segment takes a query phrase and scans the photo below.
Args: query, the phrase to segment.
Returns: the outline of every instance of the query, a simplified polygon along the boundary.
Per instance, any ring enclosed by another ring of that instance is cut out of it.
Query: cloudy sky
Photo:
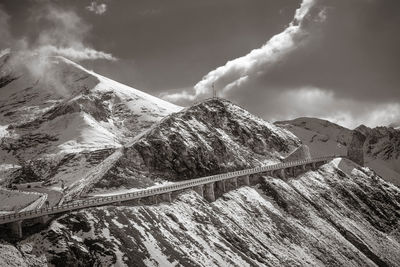
[[[212,95],[211,88],[213,83],[221,97],[234,101],[254,113],[270,121],[296,118],[302,116],[310,116],[328,119],[348,127],[354,127],[362,123],[369,126],[384,125],[400,126],[400,0],[167,0],[108,0],[90,1],[0,0],[0,53],[6,49],[35,51],[62,55],[115,80],[181,105],[188,105]]]

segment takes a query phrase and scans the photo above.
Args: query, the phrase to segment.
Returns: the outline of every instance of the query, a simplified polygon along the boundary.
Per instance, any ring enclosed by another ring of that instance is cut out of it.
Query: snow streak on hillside
[[[180,112],[169,115],[146,132],[135,141],[127,146],[124,153],[115,165],[95,187],[106,190],[113,188],[140,188],[154,185],[157,182],[173,181],[189,179],[268,164],[279,162],[287,155],[300,146],[300,141],[290,132],[265,121],[253,115],[236,105],[226,100],[220,99],[211,99],[185,109]]]
[[[0,100],[1,104],[0,116],[3,136],[10,136],[12,140],[17,139],[14,143],[11,142],[7,148],[19,152],[19,150],[30,151],[33,155],[38,150],[37,146],[44,142],[48,147],[43,148],[46,153],[71,152],[77,152],[87,149],[91,150],[107,147],[117,147],[126,142],[133,136],[170,113],[179,111],[181,108],[165,101],[149,95],[140,91],[111,80],[86,69],[62,57],[52,57],[46,59],[52,68],[46,77],[41,77],[35,80],[27,73],[16,73],[15,80],[4,86],[1,91]],[[62,83],[62,91],[58,86]],[[34,149],[28,150],[32,145]],[[53,75],[55,78],[47,78]]]
[[[324,266],[396,266],[400,259],[398,252],[400,248],[400,189],[382,180],[367,168],[360,168],[346,160],[337,159],[315,171],[310,171],[296,178],[285,181],[271,177],[264,177],[259,188],[243,187],[225,194],[215,202],[209,203],[192,191],[183,192],[172,204],[167,203],[154,206],[131,207],[127,206],[94,208],[65,215],[51,223],[50,227],[14,245],[0,244],[0,261],[6,257],[12,266],[52,264],[61,264],[87,266],[98,265],[139,266]]]
[[[59,180],[63,180],[68,187],[77,181],[77,177],[86,176],[87,169],[99,164],[118,148],[134,139],[138,135],[166,116],[182,108],[97,74],[63,57],[29,58],[32,62],[38,62],[38,68],[46,70],[37,75],[23,65],[17,64],[11,53],[0,58],[1,87],[0,94],[0,183],[6,184],[40,180],[45,180],[51,183],[59,183],[52,187],[60,190]]]

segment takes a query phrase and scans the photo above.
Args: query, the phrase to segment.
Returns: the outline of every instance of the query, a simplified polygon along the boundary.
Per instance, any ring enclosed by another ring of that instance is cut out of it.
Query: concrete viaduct
[[[338,156],[327,156],[305,160],[301,160],[270,165],[220,174],[178,182],[164,186],[134,192],[101,197],[95,197],[79,200],[58,206],[53,207],[14,213],[0,216],[0,224],[6,224],[10,226],[12,233],[20,238],[22,237],[22,229],[24,221],[29,221],[35,223],[46,223],[51,215],[58,214],[91,207],[108,205],[113,204],[119,204],[123,202],[133,202],[137,205],[148,203],[156,204],[160,201],[171,202],[171,194],[183,190],[192,189],[207,200],[211,202],[226,192],[235,189],[240,186],[247,186],[259,183],[261,176],[266,175],[285,179],[288,177],[293,177],[310,169],[315,170],[320,166],[328,162]]]

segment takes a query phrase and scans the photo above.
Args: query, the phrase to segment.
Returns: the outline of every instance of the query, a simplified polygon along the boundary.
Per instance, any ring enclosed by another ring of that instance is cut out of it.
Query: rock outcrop
[[[100,188],[108,188],[115,186],[141,187],[151,184],[153,180],[159,179],[177,181],[210,175],[277,162],[297,148],[301,143],[294,135],[289,132],[252,115],[238,106],[226,100],[217,99],[206,101],[177,113],[170,115],[154,126],[151,130],[125,149],[124,154],[114,168],[110,170],[96,186]]]
[[[363,134],[359,131],[353,131],[352,140],[348,148],[348,158],[361,166],[364,166],[364,151],[363,149],[364,143],[366,139],[365,135]]]

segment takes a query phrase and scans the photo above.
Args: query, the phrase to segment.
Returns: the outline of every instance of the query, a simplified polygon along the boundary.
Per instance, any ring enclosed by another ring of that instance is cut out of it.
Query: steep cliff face
[[[364,166],[364,145],[366,138],[364,134],[359,131],[355,130],[352,134],[352,140],[347,149],[348,151],[347,155],[349,159],[358,164],[361,166]]]
[[[218,99],[211,99],[169,116],[164,119],[145,134],[126,148],[124,154],[116,164],[96,186],[108,188],[119,185],[138,187],[146,185],[145,180],[151,185],[151,180],[147,179],[181,180],[194,178],[281,161],[287,155],[300,145],[300,141],[291,133],[252,115],[238,106],[226,100]]]
[[[398,159],[400,156],[400,130],[389,127],[381,127],[371,128],[361,126],[355,129],[362,132],[367,138],[366,142],[364,146],[366,151],[367,156],[374,158],[379,158],[385,160]]]
[[[386,180],[400,186],[400,130],[389,127],[377,127],[372,129],[362,125],[353,130],[350,130],[330,122],[314,118],[300,118],[290,121],[275,122],[275,124],[285,128],[297,136],[303,143],[309,147],[312,156],[318,156],[322,154],[346,154],[352,140],[354,132],[361,132],[365,137],[365,141],[363,145],[363,155],[358,155],[358,158],[364,158],[364,165],[370,167]]]
[[[93,208],[65,215],[55,220],[42,232],[30,235],[14,245],[0,244],[0,255],[13,255],[16,259],[10,266],[32,266],[48,263],[87,266],[99,265],[138,266],[323,266],[397,266],[400,261],[400,189],[381,179],[367,168],[361,168],[347,160],[336,159],[314,171],[310,171],[287,181],[265,176],[258,187],[243,187],[225,194],[214,202],[209,203],[192,191],[183,192],[171,204],[165,203],[154,206],[131,207],[127,206]]]
[[[389,127],[377,127],[372,129],[366,128],[365,134],[367,138],[364,144],[364,158],[367,166],[371,167],[374,170],[380,175],[389,181],[399,186],[400,186],[400,129],[396,129]]]

